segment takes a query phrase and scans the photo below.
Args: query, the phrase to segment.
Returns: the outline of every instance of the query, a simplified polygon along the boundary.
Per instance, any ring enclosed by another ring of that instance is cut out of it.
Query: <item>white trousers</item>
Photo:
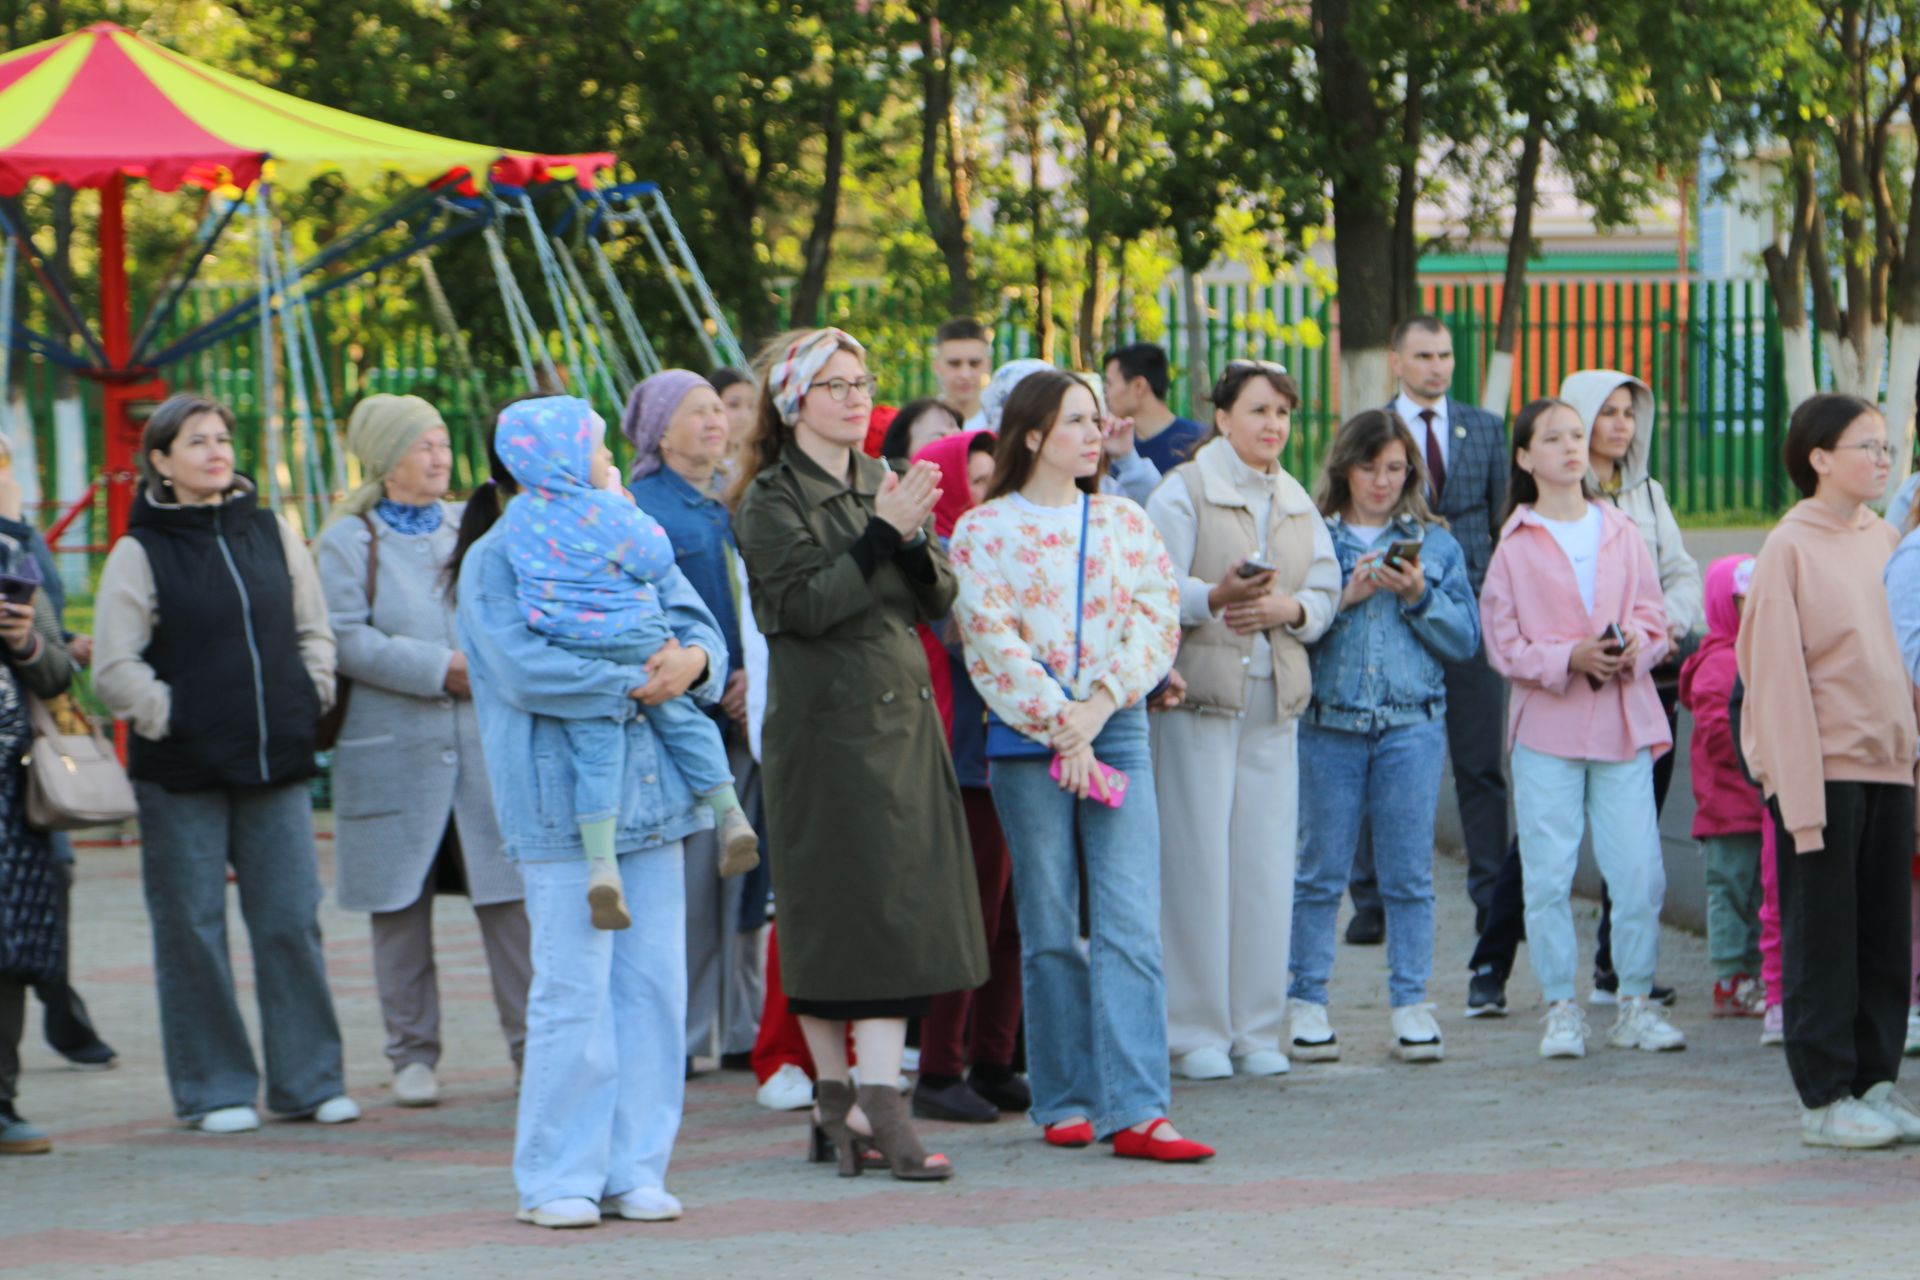
[[[1235,1056],[1280,1048],[1285,1011],[1298,829],[1297,721],[1278,719],[1271,680],[1250,681],[1247,710],[1240,716],[1178,710],[1152,715],[1152,737],[1161,832],[1162,927],[1171,1055],[1176,1058],[1204,1047],[1224,1050]]]

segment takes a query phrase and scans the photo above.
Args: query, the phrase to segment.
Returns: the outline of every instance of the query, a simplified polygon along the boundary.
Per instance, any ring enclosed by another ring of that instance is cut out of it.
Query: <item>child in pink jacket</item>
[[[1573,999],[1578,953],[1569,898],[1583,833],[1590,828],[1594,853],[1614,902],[1613,951],[1619,983],[1618,1016],[1607,1040],[1614,1046],[1652,1050],[1684,1049],[1685,1037],[1650,998],[1665,880],[1652,784],[1652,759],[1672,745],[1667,721],[1649,673],[1669,648],[1666,612],[1657,572],[1633,522],[1612,507],[1588,500],[1586,423],[1560,400],[1537,400],[1523,408],[1512,431],[1511,507],[1481,591],[1483,630],[1490,664],[1512,682],[1508,730],[1531,962],[1549,1008],[1541,1057],[1583,1057],[1587,1030],[1583,1010]]]
[[[1732,555],[1713,562],[1705,581],[1705,609],[1709,630],[1698,651],[1686,660],[1680,673],[1679,699],[1692,714],[1691,777],[1696,806],[1691,833],[1702,845],[1705,874],[1708,943],[1716,977],[1713,998],[1713,1016],[1760,1016],[1763,1008],[1759,930],[1761,835],[1766,816],[1760,792],[1744,776],[1730,730],[1729,701],[1738,672],[1734,646],[1741,619],[1740,604],[1755,561],[1751,555]]]

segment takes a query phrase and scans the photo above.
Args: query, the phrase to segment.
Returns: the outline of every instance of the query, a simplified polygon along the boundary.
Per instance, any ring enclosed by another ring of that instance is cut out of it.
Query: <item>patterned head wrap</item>
[[[849,349],[864,359],[865,351],[859,342],[839,328],[829,327],[810,331],[793,341],[767,371],[769,394],[784,423],[791,427],[797,420],[801,403],[819,371],[837,350]]]

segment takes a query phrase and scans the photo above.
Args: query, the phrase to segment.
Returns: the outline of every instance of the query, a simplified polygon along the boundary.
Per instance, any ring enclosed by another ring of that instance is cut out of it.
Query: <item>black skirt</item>
[[[886,999],[852,1000],[811,1000],[789,997],[788,1005],[793,1014],[833,1021],[852,1021],[889,1018],[898,1019],[920,1018],[929,1015],[932,996],[917,996]]]

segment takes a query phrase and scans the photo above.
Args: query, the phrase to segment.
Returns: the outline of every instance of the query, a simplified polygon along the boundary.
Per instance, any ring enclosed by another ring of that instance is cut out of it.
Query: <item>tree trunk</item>
[[[1786,397],[1789,412],[1818,390],[1813,361],[1812,332],[1803,319],[1798,325],[1788,325],[1783,322],[1781,329]]]
[[[1076,335],[1075,366],[1084,369],[1092,368],[1101,353],[1100,344],[1103,331],[1106,269],[1105,257],[1101,250],[1102,236],[1088,234],[1084,266],[1086,281],[1079,308]]]
[[[1791,140],[1794,192],[1784,248],[1777,237],[1761,252],[1781,328],[1787,408],[1789,413],[1816,390],[1806,292],[1807,271],[1819,222],[1817,183],[1811,144],[1804,137]]]
[[[1401,154],[1394,217],[1390,323],[1397,324],[1417,311],[1418,249],[1416,234],[1417,204],[1422,184],[1420,174],[1420,152],[1424,123],[1424,61],[1416,59],[1409,64],[1402,113]]]
[[[812,223],[803,251],[803,269],[793,295],[791,324],[798,328],[816,328],[820,302],[825,289],[830,264],[845,165],[846,127],[839,94],[835,92],[830,98],[826,124],[825,151],[821,184],[815,203]]]
[[[945,261],[949,279],[949,308],[954,315],[971,315],[975,305],[971,235],[969,178],[964,152],[962,134],[954,115],[952,50],[945,48],[941,25],[929,9],[920,10],[922,56],[920,61],[923,104],[918,180],[927,227]]]
[[[1891,441],[1895,447],[1894,470],[1887,492],[1891,495],[1907,476],[1915,443],[1915,419],[1916,397],[1920,395],[1920,182],[1909,181],[1909,201],[1901,253],[1891,276],[1889,306],[1893,314],[1888,371],[1888,393],[1885,411]]]
[[[1181,275],[1182,321],[1185,327],[1186,371],[1189,388],[1189,406],[1187,416],[1199,420],[1203,405],[1207,405],[1211,387],[1210,353],[1207,346],[1206,327],[1197,272],[1183,268]]]
[[[1537,197],[1537,183],[1544,142],[1545,123],[1537,112],[1529,116],[1516,175],[1513,217],[1508,241],[1500,311],[1495,346],[1482,383],[1480,407],[1504,418],[1511,397],[1513,360],[1518,340],[1527,279],[1527,265],[1532,253],[1531,221]]]
[[[1392,324],[1393,203],[1383,190],[1380,175],[1362,164],[1337,165],[1331,175],[1339,334],[1341,344],[1339,403],[1343,415],[1386,402],[1391,393],[1386,350]],[[1386,126],[1374,95],[1372,70],[1353,48],[1346,33],[1350,18],[1350,0],[1313,0],[1317,73],[1327,129],[1352,140],[1356,154],[1382,138]]]
[[[1033,97],[1033,85],[1029,83],[1023,128],[1029,171],[1027,199],[1030,234],[1032,242],[1034,302],[1030,325],[1038,358],[1050,363],[1054,361],[1055,331],[1053,320],[1053,288],[1046,253],[1048,241],[1045,223],[1046,197],[1039,180],[1039,172],[1044,156],[1040,134],[1040,107]]]

